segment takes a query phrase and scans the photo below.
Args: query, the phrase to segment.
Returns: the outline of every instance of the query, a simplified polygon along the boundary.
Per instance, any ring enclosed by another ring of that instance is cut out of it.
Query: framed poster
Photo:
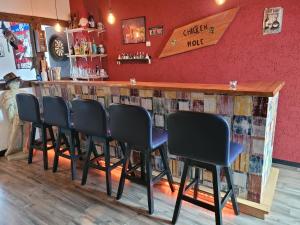
[[[151,27],[149,29],[149,34],[150,36],[154,36],[163,35],[163,26],[161,25],[157,26]]]
[[[145,17],[138,17],[136,18],[126,19],[121,21],[121,25],[123,38],[123,44],[128,44],[145,43],[146,41],[146,28]]]
[[[22,43],[18,45],[18,49],[17,50],[13,49],[16,67],[16,69],[31,69],[32,67],[32,59],[33,55],[31,42],[30,33],[30,25],[26,23],[21,23],[11,22],[10,24],[10,28],[11,30],[21,42]]]
[[[277,7],[273,8],[265,8],[264,12],[263,27],[263,35],[273,34],[278,33],[280,33],[282,29],[283,10],[283,8],[281,7]]]

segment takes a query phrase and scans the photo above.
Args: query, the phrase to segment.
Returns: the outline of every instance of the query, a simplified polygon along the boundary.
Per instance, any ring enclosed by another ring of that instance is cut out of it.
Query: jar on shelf
[[[101,43],[98,47],[98,54],[104,54],[105,52],[105,50],[102,44]]]

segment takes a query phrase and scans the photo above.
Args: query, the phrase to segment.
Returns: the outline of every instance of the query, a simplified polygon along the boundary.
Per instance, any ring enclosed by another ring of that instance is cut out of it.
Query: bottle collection
[[[151,58],[147,52],[146,54],[143,52],[138,52],[134,54],[130,53],[123,53],[118,55],[117,64],[132,63],[140,63],[151,64]]]
[[[125,59],[150,59],[150,57],[147,52],[146,54],[143,52],[137,52],[136,54],[128,53],[123,53],[118,56],[119,61],[120,60]]]
[[[104,54],[105,52],[104,46],[101,44],[97,45],[94,40],[92,41],[88,41],[85,39],[79,39],[81,40],[76,39],[74,46],[71,46],[70,50],[70,54],[73,55],[89,55]]]

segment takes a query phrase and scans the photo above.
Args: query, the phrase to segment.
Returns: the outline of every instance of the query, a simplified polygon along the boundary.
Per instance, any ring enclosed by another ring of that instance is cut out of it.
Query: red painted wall
[[[298,130],[300,125],[300,85],[300,0],[227,0],[223,6],[217,6],[213,0],[146,0],[111,0],[113,11],[116,17],[116,23],[112,25],[106,25],[107,29],[105,36],[106,47],[109,55],[107,67],[111,80],[128,80],[133,76],[139,81],[197,82],[206,83],[226,83],[230,80],[236,79],[240,82],[247,82],[259,80],[271,81],[276,80],[284,80],[286,84],[280,96],[274,151],[274,157],[284,160],[300,162],[299,148],[300,144],[300,134]],[[237,6],[241,7],[237,16],[218,44],[186,53],[161,59],[157,58],[161,50],[174,28],[213,14],[232,8]],[[151,41],[152,46],[147,48],[144,44],[124,45],[122,43],[120,20],[145,15],[147,29],[151,26],[160,25],[164,26],[165,35],[152,37],[147,33],[147,39]],[[263,12],[265,7],[275,7],[280,6],[284,8],[283,29],[280,34],[263,36],[262,31]],[[81,15],[86,15],[87,11],[92,13],[97,19],[102,17],[106,20],[108,8],[106,0],[70,0],[71,12],[77,12]],[[117,55],[124,52],[136,52],[139,51],[149,52],[154,58],[151,65],[116,65]]]

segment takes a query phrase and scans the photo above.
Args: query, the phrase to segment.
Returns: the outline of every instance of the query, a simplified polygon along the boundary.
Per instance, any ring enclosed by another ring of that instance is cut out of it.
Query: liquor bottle
[[[97,46],[94,40],[93,39],[92,46],[92,52],[93,54],[97,54]]]
[[[74,46],[74,51],[75,55],[79,55],[80,53],[80,47],[78,41],[78,40],[77,38]]]

